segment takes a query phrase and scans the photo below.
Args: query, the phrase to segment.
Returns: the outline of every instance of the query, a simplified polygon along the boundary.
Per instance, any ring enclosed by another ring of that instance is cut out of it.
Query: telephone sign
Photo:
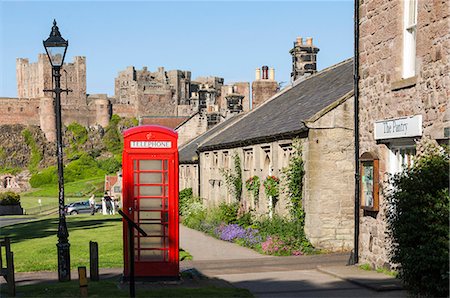
[[[179,231],[178,208],[178,162],[177,133],[171,129],[154,125],[134,127],[124,131],[123,170],[123,210],[140,228],[146,232],[148,236],[143,236],[134,229],[132,235],[128,235],[127,224],[124,220],[123,234],[125,278],[129,275],[128,237],[134,237],[134,265],[136,277],[179,277]]]

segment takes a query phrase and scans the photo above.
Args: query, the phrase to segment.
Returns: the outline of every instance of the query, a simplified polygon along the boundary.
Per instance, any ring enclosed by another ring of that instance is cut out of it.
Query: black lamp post
[[[58,256],[58,277],[59,281],[70,281],[70,245],[68,239],[69,234],[66,223],[64,208],[64,187],[63,164],[62,132],[61,128],[62,124],[61,117],[61,92],[65,92],[67,93],[72,90],[63,90],[60,86],[60,71],[63,64],[68,45],[68,41],[63,39],[54,19],[52,30],[48,39],[42,42],[44,46],[52,67],[52,75],[54,82],[54,89],[44,90],[46,92],[52,92],[55,94],[54,103],[56,118],[57,159],[58,163],[59,204],[59,215],[57,252]]]

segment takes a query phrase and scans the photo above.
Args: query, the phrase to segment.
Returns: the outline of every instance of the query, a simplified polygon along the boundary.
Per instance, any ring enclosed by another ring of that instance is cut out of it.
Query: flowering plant
[[[261,243],[261,247],[262,251],[266,254],[275,255],[283,255],[288,253],[289,249],[281,239],[275,236],[269,236],[265,241]]]
[[[261,238],[258,233],[258,230],[254,229],[250,227],[245,229],[237,224],[232,224],[226,225],[222,223],[222,224],[217,227],[214,231],[215,236],[222,240],[232,242],[238,241],[245,246],[252,247],[261,242]]]
[[[265,190],[266,195],[268,196],[277,197],[279,194],[279,182],[280,182],[278,178],[274,176],[267,176],[263,183]]]
[[[255,175],[246,180],[245,185],[247,190],[252,193],[253,197],[254,197],[255,201],[257,201],[259,197],[260,181],[259,177]]]

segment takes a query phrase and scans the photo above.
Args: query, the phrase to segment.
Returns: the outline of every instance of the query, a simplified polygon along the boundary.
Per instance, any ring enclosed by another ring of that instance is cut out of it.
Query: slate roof
[[[221,130],[241,119],[244,114],[240,114],[223,122],[218,124],[196,138],[185,144],[179,149],[179,163],[181,164],[198,163],[197,158],[197,154],[196,152],[199,146],[203,142]]]
[[[238,147],[284,139],[295,137],[307,132],[307,127],[301,122],[307,120],[317,113],[353,90],[353,57],[321,71],[290,87],[277,94],[258,108],[248,113],[238,121],[233,124],[205,142],[200,146],[199,151],[204,151]]]

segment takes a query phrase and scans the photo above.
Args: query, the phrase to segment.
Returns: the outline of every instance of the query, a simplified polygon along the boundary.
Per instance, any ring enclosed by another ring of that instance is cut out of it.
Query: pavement
[[[31,221],[36,219],[36,217],[29,217],[25,216],[21,217],[13,216],[15,217],[1,216],[0,217],[0,227],[2,227],[16,224],[24,222]]]
[[[407,297],[407,293],[402,289],[400,281],[390,276],[374,271],[365,271],[356,266],[347,265],[350,257],[349,253],[341,254],[325,254],[302,256],[277,257],[261,255],[254,251],[237,245],[233,243],[225,242],[191,229],[180,226],[180,246],[193,256],[193,261],[184,261],[180,264],[183,269],[194,268],[206,276],[226,281],[237,287],[249,289],[255,297]]]
[[[193,284],[189,281],[174,284],[174,286],[186,286],[227,285],[247,289],[256,297],[399,297],[407,297],[407,293],[402,288],[399,280],[381,273],[363,270],[355,266],[348,266],[349,254],[325,254],[302,256],[277,257],[261,255],[254,251],[234,244],[216,239],[197,231],[180,226],[180,246],[192,255],[194,260],[180,262],[181,270],[195,271],[209,278],[207,282]],[[28,273],[16,273],[17,285],[57,282],[57,272],[30,272]],[[101,279],[110,278],[121,278],[122,268],[100,269]],[[77,272],[75,269],[72,273],[72,279],[77,278]],[[0,283],[4,283],[2,278]]]

